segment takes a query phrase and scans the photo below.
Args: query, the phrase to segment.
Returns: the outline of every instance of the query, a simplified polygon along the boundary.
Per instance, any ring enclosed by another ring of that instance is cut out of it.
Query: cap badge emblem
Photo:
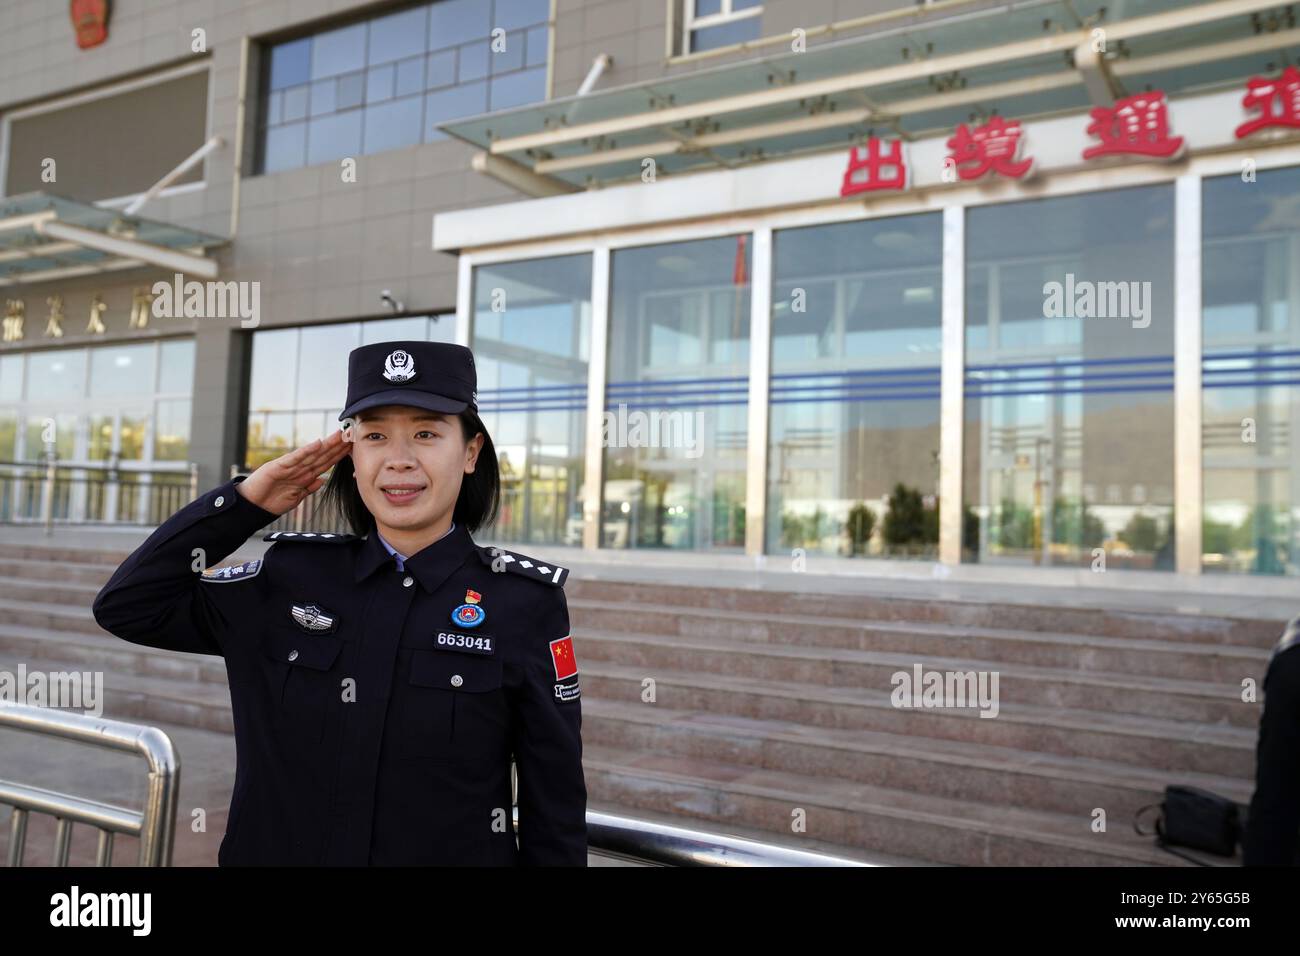
[[[414,359],[409,353],[403,350],[396,350],[388,355],[384,365],[383,377],[392,383],[403,383],[413,379],[416,373]]]

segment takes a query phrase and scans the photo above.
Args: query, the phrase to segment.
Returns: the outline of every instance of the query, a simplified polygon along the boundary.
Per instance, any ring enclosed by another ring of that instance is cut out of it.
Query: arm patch
[[[200,579],[205,582],[212,583],[227,583],[247,580],[257,576],[263,565],[263,558],[256,558],[238,565],[208,569],[203,572]]]

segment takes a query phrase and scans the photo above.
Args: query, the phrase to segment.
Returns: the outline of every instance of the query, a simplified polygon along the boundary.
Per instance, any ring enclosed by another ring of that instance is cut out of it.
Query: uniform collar
[[[405,571],[416,579],[425,591],[432,593],[460,566],[477,547],[463,523],[455,523],[454,527],[442,538],[403,560]],[[359,583],[385,565],[395,568],[395,559],[386,549],[373,523],[356,562],[355,580]]]

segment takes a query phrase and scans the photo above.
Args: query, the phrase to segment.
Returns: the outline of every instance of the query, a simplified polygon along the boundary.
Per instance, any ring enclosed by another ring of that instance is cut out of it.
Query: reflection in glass
[[[580,545],[582,541],[582,508],[585,467],[585,432],[591,313],[591,257],[585,254],[476,267],[474,273],[473,349],[476,357],[480,414],[496,445],[501,475],[502,510],[490,536],[501,541]]]
[[[1300,442],[1295,441],[1300,415],[1300,263],[1300,168],[1257,172],[1255,181],[1245,182],[1236,174],[1203,181],[1202,303],[1203,307],[1203,568],[1207,571],[1285,575],[1300,575]]]
[[[1173,570],[1173,220],[1172,187],[1163,185],[973,208],[966,216],[966,409],[963,544],[966,560],[1032,562],[1037,564]]]
[[[843,556],[936,557],[938,536],[939,372],[941,337],[941,216],[930,214],[776,231],[774,238],[774,279],[772,295],[772,365],[766,546],[770,553],[804,552]]]
[[[611,257],[611,308],[605,409],[607,426],[601,546],[620,548],[678,548],[702,550],[739,550],[744,544],[750,284],[749,235],[616,250]]]
[[[155,411],[154,444],[153,456],[155,461],[184,461],[189,459],[191,404],[190,399],[176,399],[157,402]]]

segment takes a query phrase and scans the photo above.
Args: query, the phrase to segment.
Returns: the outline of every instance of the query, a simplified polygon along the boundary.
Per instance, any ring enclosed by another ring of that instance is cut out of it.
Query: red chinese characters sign
[[[1170,135],[1166,102],[1162,91],[1150,91],[1119,99],[1113,107],[1097,107],[1091,110],[1092,123],[1086,131],[1100,140],[1099,144],[1084,150],[1083,159],[1114,155],[1137,155],[1161,158],[1173,158],[1181,153],[1185,144],[1183,138]]]
[[[1185,137],[1172,134],[1165,93],[1160,90],[1151,90],[1118,99],[1113,105],[1092,108],[1087,133],[1098,141],[1081,152],[1084,160],[1113,156],[1135,156],[1166,160],[1178,159],[1186,149]],[[949,151],[943,167],[954,171],[961,181],[974,181],[991,174],[1023,181],[1033,172],[1034,159],[1020,157],[1024,142],[1019,121],[994,116],[981,125],[958,124],[946,145]],[[1254,116],[1235,128],[1235,138],[1242,139],[1264,129],[1300,130],[1300,68],[1288,65],[1278,77],[1251,77],[1241,106]],[[851,149],[841,188],[841,196],[873,191],[906,189],[910,178],[901,139],[886,143],[871,137],[865,146]]]
[[[70,0],[70,18],[76,34],[78,48],[87,49],[103,43],[107,36],[107,27],[110,11],[110,0]]]
[[[1015,179],[1022,179],[1029,175],[1033,166],[1033,159],[1018,160],[1021,144],[1021,129],[1018,121],[1007,121],[999,116],[994,116],[985,123],[970,130],[966,124],[959,124],[953,137],[946,142],[951,154],[947,157],[955,167],[958,177],[964,181],[979,179],[990,173]]]
[[[845,196],[861,192],[887,190],[906,190],[908,179],[902,141],[897,139],[892,141],[887,152],[882,150],[883,141],[872,136],[864,147],[856,147],[850,150],[849,161],[843,177],[840,195]]]
[[[1247,82],[1248,91],[1241,102],[1245,109],[1258,111],[1259,115],[1236,128],[1235,137],[1241,139],[1261,129],[1274,127],[1291,128],[1300,128],[1300,70],[1289,65],[1277,79],[1254,77]]]

